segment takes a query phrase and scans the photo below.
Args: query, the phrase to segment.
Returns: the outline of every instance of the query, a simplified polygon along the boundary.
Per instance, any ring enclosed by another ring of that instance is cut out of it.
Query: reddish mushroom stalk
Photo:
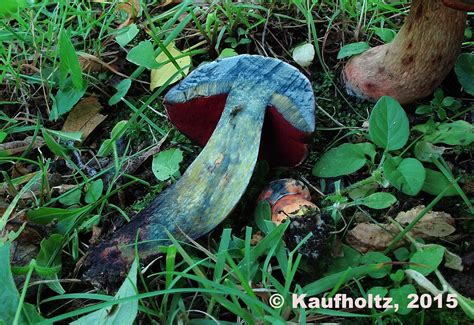
[[[159,254],[158,245],[170,245],[169,234],[179,240],[195,239],[211,231],[230,213],[246,189],[249,182],[258,157],[262,130],[268,106],[275,109],[280,121],[284,120],[285,129],[277,130],[284,135],[274,135],[290,148],[277,147],[287,163],[299,164],[307,155],[307,145],[304,140],[314,129],[314,98],[309,81],[295,68],[279,60],[257,56],[243,55],[203,65],[197,69],[165,96],[165,104],[174,123],[187,134],[207,145],[176,183],[159,196],[130,222],[115,233],[110,240],[93,249],[87,259],[86,266],[91,266],[85,276],[99,287],[105,285],[113,288],[125,274],[134,257],[134,241],[138,238],[138,250],[140,257],[147,259]],[[292,150],[291,144],[298,150]],[[213,110],[218,113],[210,114]]]
[[[411,10],[404,24],[394,40],[390,43],[373,48],[349,60],[344,69],[343,76],[347,92],[352,95],[365,99],[376,100],[385,95],[393,97],[401,103],[409,103],[427,96],[433,92],[441,83],[452,68],[459,53],[464,35],[467,15],[466,10],[474,10],[474,2],[467,0],[413,0]]]

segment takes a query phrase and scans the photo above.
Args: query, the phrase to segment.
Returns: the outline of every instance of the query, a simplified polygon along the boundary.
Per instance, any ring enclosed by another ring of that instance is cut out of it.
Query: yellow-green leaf
[[[183,53],[175,47],[174,43],[170,43],[166,48],[176,63],[180,68],[179,70],[175,65],[170,59],[165,52],[161,52],[156,58],[156,61],[160,64],[162,64],[160,68],[154,69],[151,70],[151,80],[150,89],[153,90],[163,85],[168,82],[170,84],[174,83],[183,78],[183,74],[185,75],[189,72],[189,68],[191,63],[191,59],[189,55],[183,56]]]

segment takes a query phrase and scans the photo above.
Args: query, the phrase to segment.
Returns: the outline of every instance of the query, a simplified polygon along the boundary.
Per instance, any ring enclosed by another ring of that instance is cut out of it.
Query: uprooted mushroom
[[[329,233],[329,228],[327,224],[327,218],[311,200],[311,196],[309,190],[302,182],[292,179],[280,179],[271,182],[262,192],[258,199],[259,202],[264,201],[268,202],[271,208],[272,220],[274,224],[278,225],[288,219],[290,223],[285,234],[284,241],[291,250],[300,245],[298,252],[309,258],[315,259],[320,256]],[[312,236],[307,239],[305,243],[301,244],[305,237],[312,232]]]
[[[309,135],[313,132],[315,123],[314,112],[314,97],[310,83],[297,69],[279,60],[260,56],[241,55],[200,66],[178,85],[169,91],[165,97],[165,105],[172,122],[189,137],[206,146],[178,181],[155,199],[129,223],[114,233],[111,239],[93,248],[87,257],[84,266],[89,268],[84,276],[96,286],[114,288],[125,274],[134,257],[136,239],[140,257],[146,260],[158,254],[158,246],[170,244],[168,233],[178,240],[195,239],[209,232],[227,216],[237,203],[248,185],[260,151],[265,158],[290,166],[300,164],[307,156]]]
[[[467,11],[474,11],[474,0],[413,0],[410,12],[403,26],[395,38],[391,43],[375,47],[349,60],[344,69],[343,74],[346,89],[348,93],[364,99],[376,100],[385,95],[393,97],[401,103],[409,103],[427,96],[433,92],[441,83],[452,68],[460,51],[466,25]]]

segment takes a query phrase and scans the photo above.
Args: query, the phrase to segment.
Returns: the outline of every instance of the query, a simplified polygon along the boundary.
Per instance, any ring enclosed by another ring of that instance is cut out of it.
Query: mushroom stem
[[[111,240],[98,246],[88,257],[91,266],[86,273],[86,277],[97,286],[102,286],[104,278],[108,284],[116,279],[120,279],[134,258],[134,243],[138,231],[138,249],[142,258],[157,255],[157,245],[169,245],[168,232],[179,240],[185,240],[187,236],[195,239],[209,232],[229,214],[243,194],[249,182],[257,160],[264,117],[271,93],[256,85],[247,83],[246,85],[238,85],[232,89],[228,96],[222,116],[206,146],[176,184],[159,196],[129,223],[117,231]]]
[[[343,72],[343,77],[348,93],[364,99],[376,100],[385,95],[393,97],[401,103],[408,103],[427,96],[435,90],[450,71],[460,50],[464,32],[467,13],[446,7],[441,0],[413,0],[410,12],[403,26],[395,38],[391,43],[373,48],[349,60]]]

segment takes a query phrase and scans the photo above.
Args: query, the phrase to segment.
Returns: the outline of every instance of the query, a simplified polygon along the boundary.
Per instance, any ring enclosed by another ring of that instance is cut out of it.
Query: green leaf
[[[37,265],[40,267],[53,268],[57,268],[56,274],[45,277],[46,279],[55,280],[57,282],[47,282],[48,287],[54,291],[59,294],[64,294],[65,291],[58,280],[57,274],[61,268],[62,265],[61,260],[61,248],[63,243],[64,237],[59,234],[52,234],[49,238],[41,240],[40,246],[40,250],[37,257]]]
[[[225,48],[220,52],[219,59],[231,57],[239,55],[238,54],[234,49],[230,48]]]
[[[82,193],[81,189],[78,187],[69,191],[64,195],[59,198],[59,202],[64,205],[67,206],[69,206],[80,203],[80,201]]]
[[[117,92],[109,99],[108,104],[110,105],[114,105],[121,101],[123,97],[127,94],[132,83],[132,79],[124,79],[115,86]]]
[[[11,14],[18,13],[19,10],[27,6],[27,4],[26,0],[5,0],[7,1],[2,1],[2,5],[0,7],[0,17],[10,16]]]
[[[415,156],[418,160],[426,162],[432,162],[434,158],[435,159],[436,159],[440,158],[443,154],[445,150],[445,148],[436,146],[426,141],[420,141],[415,145],[414,152]]]
[[[343,175],[347,175],[355,172],[361,168],[367,163],[366,154],[375,155],[375,149],[372,144],[367,143],[355,144],[346,143],[338,147],[331,149],[322,156],[315,165],[313,169],[313,175],[320,177],[335,177]]]
[[[101,197],[103,190],[103,183],[102,179],[99,179],[92,182],[88,185],[87,191],[85,197],[85,202],[89,204],[97,202],[100,197]]]
[[[161,152],[154,156],[152,163],[152,170],[156,178],[161,181],[165,181],[173,177],[179,177],[179,170],[180,164],[183,159],[183,154],[181,150],[176,148],[172,148]]]
[[[79,89],[74,87],[72,83],[71,78],[68,78],[65,83],[65,86],[59,89],[57,93],[53,98],[53,103],[50,116],[49,117],[50,120],[55,120],[66,113],[70,111],[79,101],[85,93],[87,89],[86,83],[84,83],[84,87]]]
[[[421,162],[416,159],[410,158],[403,159],[400,164],[396,164],[393,158],[388,158],[385,162],[383,166],[384,175],[395,188],[408,195],[414,196],[418,194],[421,190],[425,180],[425,170]]]
[[[0,131],[0,143],[2,143],[4,141],[8,134],[6,132]]]
[[[370,208],[375,209],[384,209],[389,207],[394,204],[397,200],[396,197],[389,193],[379,192],[381,193],[376,193],[370,195],[370,196],[354,201],[358,204],[364,205]]]
[[[359,54],[364,52],[370,48],[369,44],[366,42],[356,42],[358,43],[354,43],[348,44],[342,47],[339,52],[337,56],[337,59],[341,59]]]
[[[390,43],[395,37],[397,32],[392,29],[384,28],[372,27],[372,28],[377,36],[384,42],[386,43]]]
[[[47,147],[51,150],[51,152],[57,156],[62,157],[66,156],[68,150],[54,139],[49,133],[46,129],[42,129],[42,132],[43,138]]]
[[[127,120],[123,120],[118,122],[117,123],[114,127],[111,132],[111,138],[109,139],[104,140],[104,141],[98,151],[97,155],[103,157],[108,155],[113,149],[116,140],[123,136],[127,130],[128,122]]]
[[[99,324],[104,325],[127,324],[133,324],[138,312],[138,298],[131,298],[127,301],[114,306],[106,307],[98,310],[86,315],[69,324],[78,325],[84,325]],[[116,300],[134,296],[138,294],[137,287],[137,274],[138,264],[136,258],[131,267],[129,274],[114,297],[114,300]]]
[[[272,220],[271,208],[268,202],[266,201],[262,201],[258,203],[258,204],[255,211],[255,222],[258,228],[266,234],[267,234],[276,227]]]
[[[139,32],[139,30],[136,24],[132,22],[132,24],[126,27],[122,28],[117,31],[117,34],[115,39],[118,44],[122,47],[125,47],[128,43],[134,39]]]
[[[410,254],[409,250],[405,247],[401,247],[397,249],[393,252],[394,254],[394,255],[398,261],[405,261],[409,259]]]
[[[471,95],[474,95],[474,53],[464,53],[458,56],[454,69],[460,84],[462,85],[465,91]]]
[[[407,143],[409,135],[409,123],[407,115],[399,103],[394,99],[387,96],[383,96],[378,101],[371,112],[369,122],[369,133],[372,140],[376,145],[388,151],[391,151],[400,149]]]
[[[60,62],[59,64],[60,80],[59,84],[61,89],[64,89],[67,76],[70,73],[72,79],[72,83],[75,89],[83,89],[83,84],[82,73],[79,61],[76,53],[67,31],[61,30],[59,37],[59,54]]]
[[[434,131],[425,134],[422,140],[435,144],[440,143],[444,143],[450,145],[456,145],[467,146],[474,142],[474,126],[471,124],[463,120],[457,120],[459,121],[452,122],[440,123]],[[423,130],[420,125],[419,128],[413,128],[418,131]]]
[[[408,309],[408,304],[413,300],[407,297],[411,294],[416,294],[416,289],[413,285],[409,284],[407,284],[399,288],[391,289],[390,288],[389,295],[393,298],[392,305],[398,304],[398,314],[405,315],[409,314],[413,309],[409,308]]]
[[[155,69],[152,69],[150,79],[150,90],[154,91],[153,90],[166,84],[171,84],[176,82],[188,74],[191,64],[191,57],[177,49],[174,42],[171,42],[166,48],[168,53],[162,52],[157,56],[155,60],[159,63],[160,67]],[[172,58],[174,62],[171,61]],[[178,70],[177,65],[179,68]]]
[[[378,252],[369,252],[362,256],[360,260],[361,264],[380,264],[380,267],[375,271],[370,273],[369,276],[376,279],[379,279],[384,277],[390,273],[392,268],[392,263],[391,265],[392,260],[387,256],[382,253]]]
[[[430,245],[424,246],[422,250],[416,252],[410,259],[409,268],[414,270],[426,276],[433,272],[441,263],[443,259],[445,248],[439,245]]]
[[[76,220],[79,217],[90,209],[90,206],[85,206],[85,207],[73,209],[64,209],[58,208],[42,207],[38,209],[28,211],[26,214],[29,220],[39,224],[46,225],[57,219],[56,229],[59,233],[64,234],[69,230]]]
[[[137,65],[150,69],[155,69],[160,67],[160,65],[155,59],[155,55],[153,45],[148,39],[147,41],[141,41],[138,45],[131,49],[126,58],[129,61]]]
[[[425,168],[425,181],[422,188],[422,191],[435,196],[439,195],[445,188],[450,187],[444,195],[445,196],[455,196],[459,194],[446,177],[440,172],[427,168]]]
[[[19,301],[19,294],[12,276],[10,265],[10,244],[0,244],[0,288],[1,286],[0,295],[0,300],[2,303],[2,311],[0,314],[0,323],[9,324],[13,324],[13,322]]]

